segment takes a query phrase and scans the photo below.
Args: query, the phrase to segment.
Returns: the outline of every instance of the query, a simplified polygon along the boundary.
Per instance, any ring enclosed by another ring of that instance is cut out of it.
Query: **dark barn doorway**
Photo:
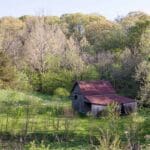
[[[91,103],[84,102],[84,105],[86,112],[91,111]]]

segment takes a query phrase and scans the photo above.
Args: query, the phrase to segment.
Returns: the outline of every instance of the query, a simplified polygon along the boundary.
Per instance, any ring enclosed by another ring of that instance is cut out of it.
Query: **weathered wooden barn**
[[[83,81],[78,81],[74,84],[72,89],[71,92],[72,108],[73,106],[74,110],[78,112],[88,114],[86,113],[90,112],[95,116],[98,114],[108,106],[106,105],[108,105],[114,102],[118,104],[120,107],[120,109],[121,113],[126,114],[130,113],[135,111],[137,107],[137,102],[134,100],[126,97],[120,96],[117,94],[115,90],[110,83],[110,82],[102,80],[98,81],[87,81],[89,82]]]

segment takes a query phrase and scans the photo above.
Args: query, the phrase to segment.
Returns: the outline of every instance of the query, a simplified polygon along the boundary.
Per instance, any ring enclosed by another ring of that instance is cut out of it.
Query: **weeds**
[[[140,116],[137,114],[133,114],[130,116],[126,116],[120,117],[118,112],[115,110],[119,108],[116,104],[110,105],[100,118],[94,118],[91,116],[82,118],[75,114],[70,107],[67,102],[63,101],[63,103],[59,101],[43,101],[39,98],[21,93],[17,94],[10,91],[11,94],[7,94],[2,92],[3,98],[0,94],[0,140],[4,143],[10,141],[10,143],[14,142],[23,147],[23,145],[28,145],[28,149],[36,149],[45,148],[57,147],[61,147],[62,144],[65,147],[75,147],[72,149],[76,149],[75,146],[79,149],[95,149],[108,150],[131,149],[137,147],[147,147],[149,143],[147,138],[149,134],[149,116],[148,118],[149,111],[142,111]],[[44,139],[44,143],[40,142]],[[34,140],[36,142],[29,143]],[[56,145],[51,144],[56,142]],[[46,144],[49,143],[50,147]]]

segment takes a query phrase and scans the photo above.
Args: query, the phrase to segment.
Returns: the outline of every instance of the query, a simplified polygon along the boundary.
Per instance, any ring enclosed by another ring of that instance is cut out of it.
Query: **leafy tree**
[[[149,15],[143,12],[137,11],[133,12],[130,12],[126,15],[128,16],[117,18],[116,21],[118,23],[126,30],[127,30],[133,26],[135,26],[136,23],[142,20],[147,20],[149,17]]]
[[[14,87],[14,83],[16,79],[16,71],[15,67],[13,67],[11,62],[9,58],[4,52],[0,51],[0,87],[3,88]]]
[[[108,34],[112,28],[113,27],[113,23],[110,22],[104,19],[102,20],[101,20],[89,23],[87,27],[86,28],[86,35],[87,39],[90,43],[92,45],[97,46],[95,47],[96,51],[97,49],[99,50],[103,50],[105,49],[102,44],[103,44],[104,40],[106,39]],[[98,44],[99,42],[99,46]]]
[[[0,18],[0,36],[1,62],[1,70],[0,75],[1,87],[6,87],[6,85],[14,88],[13,85],[16,84],[15,88],[20,90],[25,89],[32,89],[32,85],[34,90],[42,92],[52,93],[59,87],[65,88],[69,91],[72,85],[73,81],[77,80],[106,79],[111,81],[121,94],[136,98],[139,91],[140,97],[147,106],[148,99],[145,93],[149,94],[148,88],[149,84],[148,76],[149,72],[148,66],[150,58],[150,53],[149,49],[150,45],[150,34],[149,29],[150,26],[149,15],[142,12],[132,12],[127,15],[113,22],[98,14],[90,14],[88,15],[79,13],[62,15],[61,17],[51,16],[23,16],[19,18],[7,17]],[[141,75],[145,72],[148,72],[143,76]],[[136,78],[140,73],[140,78]],[[142,70],[143,67],[146,71]]]
[[[56,16],[45,16],[44,19],[46,24],[53,25],[57,25],[61,24],[61,22],[60,17]]]
[[[141,49],[140,50],[141,46],[141,40],[142,36],[146,31],[148,27],[149,29],[150,25],[150,21],[149,20],[146,20],[138,22],[133,27],[129,28],[127,36],[128,36],[127,45],[131,51],[133,55],[135,55],[139,53]]]
[[[42,91],[43,91],[43,81],[42,77],[45,72],[49,70],[49,68],[51,65],[49,62],[48,55],[57,55],[63,52],[65,43],[65,37],[61,30],[58,26],[48,26],[48,25],[44,23],[44,18],[42,17],[38,17],[40,18],[35,18],[35,20],[30,19],[28,23],[27,21],[27,29],[25,30],[25,34],[24,36],[26,37],[24,46],[22,47],[25,49],[26,61],[32,73],[32,70],[38,74],[39,86],[39,90]]]
[[[136,74],[135,77],[138,82],[140,82],[140,90],[139,94],[142,104],[142,105],[146,106],[150,106],[150,62],[148,61],[145,61],[141,62],[138,66],[136,70]]]

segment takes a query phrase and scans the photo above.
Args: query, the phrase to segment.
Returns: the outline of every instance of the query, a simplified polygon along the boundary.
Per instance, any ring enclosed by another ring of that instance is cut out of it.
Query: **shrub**
[[[136,79],[139,83],[140,81],[140,87],[139,96],[141,100],[141,104],[144,106],[145,106],[149,107],[150,105],[150,62],[146,61],[144,61],[140,63],[136,70],[135,80]]]
[[[54,94],[61,97],[65,97],[69,96],[69,92],[64,88],[58,87],[60,88],[57,88],[54,92]]]
[[[32,91],[32,87],[29,81],[29,78],[28,77],[25,73],[17,71],[16,74],[17,79],[16,79],[14,83],[15,85],[16,86],[12,87],[13,89],[21,91]]]
[[[143,136],[142,134],[143,126],[142,128],[144,121],[145,123],[145,118],[141,116],[137,113],[134,113],[130,116],[128,117],[130,117],[128,121],[128,125],[127,123],[125,127],[126,131],[125,132],[125,136],[127,143],[126,145],[127,149],[141,149],[141,144],[143,144],[139,142],[141,142],[141,139],[139,139]]]
[[[143,86],[142,85],[139,93],[141,100],[141,101],[144,107],[150,107],[150,82],[145,83]]]
[[[30,144],[26,146],[28,150],[49,150],[50,148],[50,146],[48,146],[50,145],[46,146],[43,141],[39,144],[36,144],[34,140],[33,142],[30,142]]]
[[[39,79],[39,75],[36,73],[34,73],[31,77],[30,73],[29,75],[31,79],[31,84],[32,84],[34,89],[37,91],[44,93],[52,93],[50,94],[54,93],[54,90],[58,88],[61,84],[61,86],[67,88],[65,89],[70,89],[72,85],[73,76],[73,72],[66,70],[60,69],[60,71],[59,72],[51,71],[46,72],[41,75],[41,78],[43,79]],[[40,89],[41,87],[42,85],[42,90]]]
[[[100,135],[98,139],[99,140],[99,144],[96,148],[96,150],[120,150],[122,149],[120,137],[118,134],[114,134],[113,131],[112,133],[110,128],[106,129],[104,127],[103,129],[99,129]]]
[[[16,74],[17,70],[16,69],[13,65],[9,57],[4,52],[0,51],[0,88],[6,89],[7,88],[11,88],[9,87],[14,88],[15,86],[15,82],[17,79]]]

